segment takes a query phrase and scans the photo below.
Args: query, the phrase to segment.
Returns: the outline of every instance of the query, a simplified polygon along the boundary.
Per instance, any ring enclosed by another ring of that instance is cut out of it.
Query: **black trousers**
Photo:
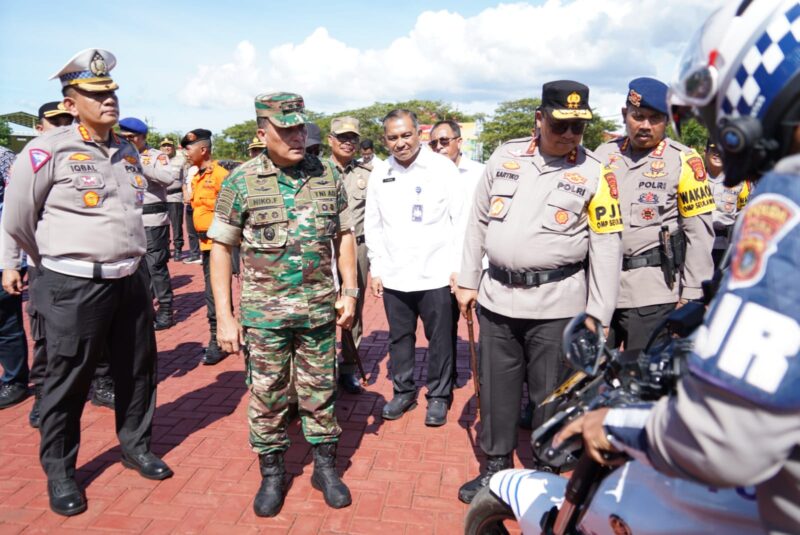
[[[173,302],[173,292],[167,264],[169,260],[169,225],[153,227],[145,227],[147,242],[147,250],[144,258],[150,277],[152,296],[159,302],[159,312],[163,314],[171,314]]]
[[[189,245],[189,255],[196,257],[200,256],[200,250],[198,234],[194,227],[193,218],[193,210],[190,205],[186,205],[186,211],[185,218],[187,234]]]
[[[210,333],[210,338],[212,341],[216,341],[216,332],[217,320],[215,306],[215,302],[211,286],[210,277],[210,251],[202,251],[201,255],[203,272],[205,287],[204,293],[207,310],[207,318],[209,323]]]
[[[428,340],[427,398],[448,398],[451,394],[453,386],[452,377],[452,367],[453,363],[451,331],[452,319],[451,299],[449,286],[437,289],[409,292],[385,289],[383,299],[390,332],[390,360],[394,393],[398,395],[416,394],[414,375],[417,319],[421,317],[425,335]]]
[[[481,448],[488,455],[506,455],[511,453],[517,445],[517,424],[519,420],[523,381],[527,381],[529,397],[535,407],[569,376],[570,372],[566,365],[561,345],[562,333],[570,319],[538,320],[509,318],[492,312],[483,306],[480,316],[480,341],[479,345],[482,429],[480,439]],[[555,413],[555,407],[549,405],[534,410],[532,422],[535,429]]]
[[[38,268],[32,267],[28,272],[29,297],[27,307],[27,313],[29,317],[30,333],[33,342],[33,361],[30,370],[30,381],[34,386],[43,387],[47,364],[47,354],[44,317],[36,309],[35,297],[32,289],[39,272]],[[94,375],[95,379],[110,376],[110,368],[108,360],[108,355],[104,353],[98,361]]]
[[[104,353],[110,355],[110,370],[114,380],[116,431],[123,451],[130,454],[149,452],[153,414],[156,404],[156,344],[153,326],[153,314],[148,288],[149,278],[143,262],[133,275],[120,279],[85,279],[61,274],[42,268],[31,289],[39,312],[44,317],[47,346],[47,364],[40,418],[40,461],[49,480],[74,476],[80,438],[80,419],[95,367]]]
[[[172,248],[176,250],[182,250],[184,242],[183,233],[184,205],[182,202],[168,202],[167,204],[172,236]]]
[[[624,342],[624,350],[637,350],[644,349],[652,334],[663,322],[671,312],[675,310],[676,303],[667,303],[635,308],[617,309],[614,314],[611,321],[607,343],[608,347],[617,348]]]
[[[0,287],[0,365],[4,370],[0,382],[4,383],[18,383],[23,385],[27,388],[29,378],[28,351],[26,338],[23,325],[22,296],[9,294]]]

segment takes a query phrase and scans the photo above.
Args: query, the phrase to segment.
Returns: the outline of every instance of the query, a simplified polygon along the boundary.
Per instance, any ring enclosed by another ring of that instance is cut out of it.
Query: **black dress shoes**
[[[216,339],[212,339],[206,349],[205,354],[201,361],[203,365],[214,365],[222,361],[228,354],[222,351],[217,342]]]
[[[65,516],[71,516],[79,514],[83,512],[87,509],[87,502],[82,492],[73,478],[67,478],[63,479],[48,481],[48,490],[50,507],[53,512]]]
[[[127,468],[136,470],[142,477],[153,480],[162,480],[172,476],[173,472],[167,465],[167,464],[150,451],[142,454],[129,455],[123,452],[121,459],[122,464]]]
[[[360,383],[355,374],[349,373],[340,374],[338,381],[340,386],[349,394],[358,394],[362,393],[363,389]]]
[[[428,403],[427,411],[426,412],[425,425],[431,427],[436,427],[444,425],[446,422],[448,408],[448,404],[447,400],[438,398],[431,398]]]
[[[382,417],[386,420],[394,420],[398,419],[406,412],[412,409],[417,405],[415,394],[406,394],[404,395],[395,395],[392,400],[385,405],[382,411]]]

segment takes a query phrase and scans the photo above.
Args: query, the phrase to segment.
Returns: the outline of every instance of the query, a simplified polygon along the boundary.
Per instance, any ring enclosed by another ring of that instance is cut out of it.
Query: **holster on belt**
[[[661,269],[668,287],[673,291],[675,282],[676,269],[675,252],[673,248],[673,243],[668,226],[663,225],[659,233],[659,250],[661,258]]]

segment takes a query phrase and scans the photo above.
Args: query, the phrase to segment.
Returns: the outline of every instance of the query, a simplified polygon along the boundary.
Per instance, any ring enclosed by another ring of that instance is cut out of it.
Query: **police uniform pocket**
[[[332,238],[336,233],[338,225],[338,213],[336,200],[333,198],[328,199],[322,199],[314,200],[314,205],[316,216],[316,225],[318,237]]]
[[[489,218],[493,220],[503,221],[506,217],[510,209],[518,184],[516,181],[501,180],[495,180],[490,191],[490,195]]]
[[[251,212],[250,217],[250,231],[251,235],[249,240],[254,248],[263,249],[280,248],[285,247],[288,237],[288,216],[287,218],[285,207],[272,207]]]
[[[660,208],[658,204],[636,203],[632,203],[630,215],[630,227],[646,227],[660,224],[661,218]]]
[[[585,203],[582,197],[578,197],[574,195],[560,191],[553,191],[547,196],[544,218],[542,225],[545,229],[556,232],[562,233],[574,230],[579,221],[584,210]]]

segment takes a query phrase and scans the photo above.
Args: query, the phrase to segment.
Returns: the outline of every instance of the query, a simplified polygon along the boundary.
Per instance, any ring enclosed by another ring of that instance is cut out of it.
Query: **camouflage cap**
[[[303,97],[297,94],[284,92],[273,93],[258,95],[255,99],[256,117],[267,117],[272,124],[280,128],[286,128],[307,123],[305,112]]]
[[[336,135],[347,133],[354,133],[360,136],[359,126],[360,124],[358,119],[348,116],[334,118],[331,123],[331,134]]]

